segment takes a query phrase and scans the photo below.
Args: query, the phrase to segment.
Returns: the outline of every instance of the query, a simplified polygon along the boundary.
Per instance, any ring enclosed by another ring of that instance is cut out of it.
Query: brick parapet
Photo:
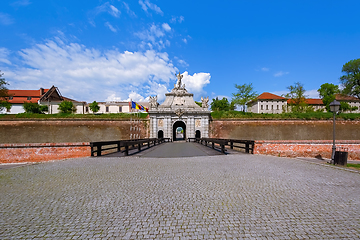
[[[312,158],[317,157],[327,158],[330,159],[332,151],[332,140],[271,140],[256,140],[255,143],[254,154],[260,154],[277,156],[286,157],[308,157]],[[344,149],[348,152],[348,160],[360,160],[360,140],[336,140],[336,147]]]
[[[77,142],[75,143],[40,143],[18,144],[0,144],[0,163],[9,163],[32,162],[38,162],[56,160],[60,160],[70,158],[85,157],[90,156],[90,146],[89,142]]]

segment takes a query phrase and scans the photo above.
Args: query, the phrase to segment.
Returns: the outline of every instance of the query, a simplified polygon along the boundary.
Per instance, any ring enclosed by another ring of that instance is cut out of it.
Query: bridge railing
[[[126,156],[130,155],[129,154],[129,150],[137,148],[139,152],[141,151],[142,147],[147,146],[147,148],[149,148],[156,145],[167,141],[168,142],[172,140],[169,138],[148,138],[146,139],[134,139],[128,140],[108,141],[94,142],[90,142],[91,152],[91,156],[99,156],[103,155],[103,151],[109,153],[110,149],[111,150],[117,149],[116,150],[111,152],[119,152],[123,151]]]
[[[254,149],[255,141],[251,140],[247,140],[229,139],[209,138],[188,138],[189,143],[191,141],[197,142],[206,146],[210,143],[213,149],[215,144],[219,145],[222,153],[225,153],[225,146],[229,146],[230,149],[238,148],[243,149],[245,149],[245,152],[253,154]]]

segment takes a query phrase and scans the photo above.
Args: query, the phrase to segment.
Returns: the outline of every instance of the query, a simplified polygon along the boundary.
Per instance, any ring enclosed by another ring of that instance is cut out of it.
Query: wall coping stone
[[[21,143],[2,144],[0,144],[0,148],[33,148],[56,147],[86,147],[90,146],[90,143],[88,142],[73,142],[71,143],[25,143],[27,144]]]
[[[255,144],[332,144],[333,142],[333,140],[255,140]],[[338,144],[360,144],[360,140],[335,140],[335,143]]]
[[[46,119],[28,118],[9,119],[4,119],[0,118],[0,122],[4,122],[9,121],[13,122],[20,121],[29,121],[29,122],[33,121],[37,122],[46,121],[130,121],[130,117],[129,119],[113,119],[109,118],[99,119],[89,119],[83,118],[85,119],[77,118],[72,119],[52,118]],[[140,120],[147,121],[149,121],[149,119],[145,118],[140,118]]]

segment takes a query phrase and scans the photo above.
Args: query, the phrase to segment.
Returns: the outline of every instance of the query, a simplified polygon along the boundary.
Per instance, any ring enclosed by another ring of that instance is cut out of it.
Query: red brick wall
[[[308,157],[313,158],[318,155],[321,155],[322,158],[330,159],[332,151],[332,140],[267,140],[263,141],[259,140],[255,141],[255,145],[254,154],[260,154],[277,156],[286,157]],[[347,149],[348,153],[348,160],[360,160],[360,140],[340,140],[336,142],[336,147],[342,147]]]
[[[0,163],[9,163],[32,162],[36,162],[56,160],[60,160],[70,158],[85,157],[90,156],[90,144],[87,142],[81,142],[79,143],[41,143],[19,144],[0,144]]]

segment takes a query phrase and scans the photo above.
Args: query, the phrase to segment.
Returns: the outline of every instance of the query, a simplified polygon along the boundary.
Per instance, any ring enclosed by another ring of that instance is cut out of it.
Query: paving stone
[[[187,239],[360,239],[360,174],[339,169],[291,159],[252,155],[238,154],[184,158],[150,158],[140,157],[71,159],[64,161],[52,162],[0,170],[0,239]]]

